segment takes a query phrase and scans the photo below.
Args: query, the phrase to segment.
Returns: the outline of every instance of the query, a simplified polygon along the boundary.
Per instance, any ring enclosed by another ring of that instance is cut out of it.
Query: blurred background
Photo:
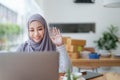
[[[55,26],[59,28],[61,30],[63,37],[69,37],[73,39],[85,40],[86,42],[84,47],[93,48],[97,52],[99,46],[97,46],[94,42],[94,41],[99,40],[99,42],[103,45],[105,41],[109,41],[114,44],[113,45],[117,43],[115,42],[111,42],[109,35],[108,36],[105,34],[103,35],[104,32],[108,31],[108,27],[112,26],[117,27],[118,31],[115,35],[118,40],[116,49],[112,49],[111,53],[119,54],[120,52],[120,0],[4,0],[0,0],[0,52],[14,52],[20,45],[22,43],[28,39],[27,22],[28,18],[33,14],[38,13],[42,15],[46,20],[48,24],[49,27],[51,27]],[[117,68],[113,68],[112,70],[117,72],[118,71],[119,73],[119,67]],[[110,4],[115,2],[115,4]],[[108,45],[106,44],[109,48],[109,43]],[[102,36],[102,40],[101,38]]]
[[[93,1],[91,2],[85,2],[83,1],[87,1],[87,0],[81,0],[82,2],[79,2],[80,0],[77,1],[78,0],[0,0],[0,51],[15,51],[21,43],[23,43],[28,38],[27,35],[28,35],[27,30],[27,25],[26,27],[27,20],[31,15],[35,13],[39,13],[43,16],[45,17],[49,26],[57,26],[60,28],[63,35],[64,36],[68,36],[75,39],[82,39],[86,40],[86,44],[85,47],[92,47],[96,48],[94,41],[101,37],[101,34],[105,31],[106,31],[108,26],[112,25],[120,27],[120,15],[119,17],[120,12],[120,8],[113,7],[111,8],[105,6],[104,3],[105,0],[88,0],[88,1]],[[118,45],[118,48],[113,52],[118,53],[120,52],[120,45]],[[117,36],[120,37],[120,31],[118,31]]]
[[[36,1],[32,0],[0,0],[0,51],[3,52],[10,51],[14,51],[18,48],[20,44],[24,42],[26,39],[27,41],[27,34],[28,36],[27,29],[27,25],[26,27],[28,16],[29,18],[32,14],[37,13],[43,14],[42,13],[42,12],[40,8],[37,4]]]

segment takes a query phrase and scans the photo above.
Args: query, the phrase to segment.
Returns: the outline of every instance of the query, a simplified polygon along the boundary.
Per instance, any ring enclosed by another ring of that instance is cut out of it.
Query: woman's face
[[[29,26],[29,36],[34,42],[38,43],[43,39],[44,35],[44,26],[38,21],[34,21],[30,23]]]

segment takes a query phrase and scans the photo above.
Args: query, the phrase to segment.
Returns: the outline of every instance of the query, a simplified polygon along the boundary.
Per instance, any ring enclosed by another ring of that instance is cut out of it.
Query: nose
[[[38,32],[39,31],[35,30],[34,35],[37,36],[38,36]]]

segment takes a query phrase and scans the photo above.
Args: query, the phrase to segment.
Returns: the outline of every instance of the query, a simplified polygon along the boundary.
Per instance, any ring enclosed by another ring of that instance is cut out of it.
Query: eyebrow
[[[40,28],[44,26],[39,26],[36,28]],[[31,27],[28,29],[33,29],[35,27]]]
[[[44,27],[42,26],[37,26],[40,27]]]

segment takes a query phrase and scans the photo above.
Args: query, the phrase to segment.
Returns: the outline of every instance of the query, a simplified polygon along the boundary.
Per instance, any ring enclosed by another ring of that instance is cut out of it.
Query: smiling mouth
[[[41,37],[37,37],[33,39],[38,40],[41,39],[39,38]]]

